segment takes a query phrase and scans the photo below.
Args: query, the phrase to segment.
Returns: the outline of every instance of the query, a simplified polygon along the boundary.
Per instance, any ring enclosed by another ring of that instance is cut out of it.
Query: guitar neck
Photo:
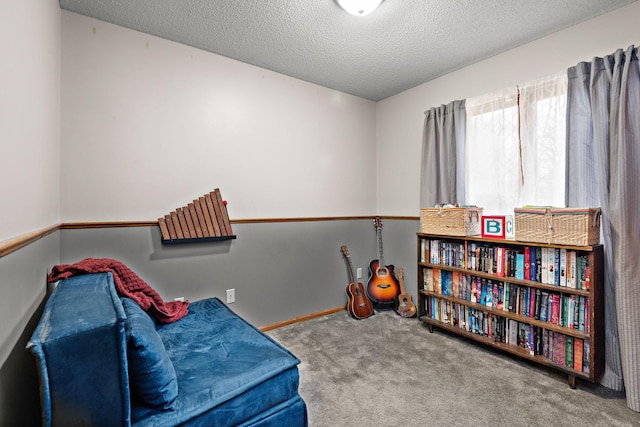
[[[377,228],[378,252],[378,259],[381,266],[384,266],[383,255],[382,237],[381,234],[381,228]]]
[[[400,266],[397,271],[397,275],[401,294],[405,294],[407,293],[405,288],[403,276],[403,270]]]
[[[357,284],[355,277],[351,260],[349,255],[346,256],[349,271],[350,279],[351,283]]]

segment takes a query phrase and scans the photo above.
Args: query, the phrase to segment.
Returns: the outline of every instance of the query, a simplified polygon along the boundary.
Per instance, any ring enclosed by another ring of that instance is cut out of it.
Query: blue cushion
[[[155,324],[149,315],[134,301],[128,298],[121,298],[127,316],[125,324],[127,339],[127,354],[129,368],[130,386],[134,396],[150,407],[162,410],[173,409],[178,395],[178,389],[176,373],[173,365],[167,354],[165,347],[155,328]]]
[[[216,297],[190,303],[188,315],[176,322],[158,325],[157,330],[174,365],[178,378],[180,391],[174,411],[155,411],[147,407],[138,405],[132,406],[132,426],[143,427],[189,425],[227,427],[242,425],[262,425],[296,427],[305,425],[304,410],[292,409],[290,422],[266,424],[252,424],[250,420],[260,419],[276,407],[293,405],[292,399],[298,398],[299,376],[297,366],[300,361],[287,350],[234,313]]]

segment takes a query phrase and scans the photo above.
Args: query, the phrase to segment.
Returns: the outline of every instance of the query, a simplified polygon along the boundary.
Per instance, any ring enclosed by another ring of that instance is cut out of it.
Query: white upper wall
[[[434,106],[536,78],[640,42],[640,1],[625,7],[432,81],[377,104],[212,54],[60,10],[57,0],[24,0],[6,8],[0,18],[0,53],[6,66],[0,68],[1,95],[0,100],[0,197],[4,209],[0,217],[0,242],[61,222],[74,221],[152,220],[219,186],[228,202],[231,218],[354,215],[377,213],[388,215],[419,215],[420,157],[424,111]]]
[[[2,62],[0,74],[0,196],[2,211],[0,215],[0,242],[59,223],[60,88],[60,8],[57,0],[22,0],[5,4],[0,15],[0,55]]]
[[[607,55],[618,49],[640,44],[640,26],[637,21],[640,16],[640,1],[614,11],[452,73],[377,103],[377,140],[378,168],[377,183],[378,193],[377,212],[383,215],[419,215],[420,206],[420,169],[424,112],[431,108],[459,99],[465,99],[562,71],[582,61],[590,61],[593,57]]]
[[[190,47],[68,12],[62,11],[62,104],[61,217],[63,222],[84,221],[154,220],[216,188],[220,189],[232,219],[356,215],[370,214],[375,211],[375,103]]]

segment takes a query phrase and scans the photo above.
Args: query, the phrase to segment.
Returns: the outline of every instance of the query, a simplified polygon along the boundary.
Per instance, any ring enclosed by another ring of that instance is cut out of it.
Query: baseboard
[[[287,320],[280,322],[275,323],[258,328],[263,332],[269,331],[275,329],[293,324],[298,323],[309,320],[319,317],[343,311],[347,309],[343,306],[326,310]]]

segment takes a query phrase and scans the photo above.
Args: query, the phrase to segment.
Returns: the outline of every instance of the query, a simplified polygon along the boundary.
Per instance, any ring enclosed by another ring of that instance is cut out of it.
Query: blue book
[[[483,278],[481,284],[481,295],[480,304],[485,305],[487,305],[487,287],[486,282]]]
[[[516,279],[524,280],[524,254],[520,253],[517,253],[516,256],[516,276],[515,274]]]
[[[548,321],[548,306],[549,296],[548,292],[542,290],[541,294],[540,311],[539,315],[539,319],[542,321]]]
[[[533,281],[537,281],[537,269],[536,256],[536,252],[537,248],[535,247],[530,247],[530,275],[529,280]]]
[[[447,272],[443,271],[442,274],[441,278],[442,286],[442,295],[449,296],[450,294],[450,272]]]

